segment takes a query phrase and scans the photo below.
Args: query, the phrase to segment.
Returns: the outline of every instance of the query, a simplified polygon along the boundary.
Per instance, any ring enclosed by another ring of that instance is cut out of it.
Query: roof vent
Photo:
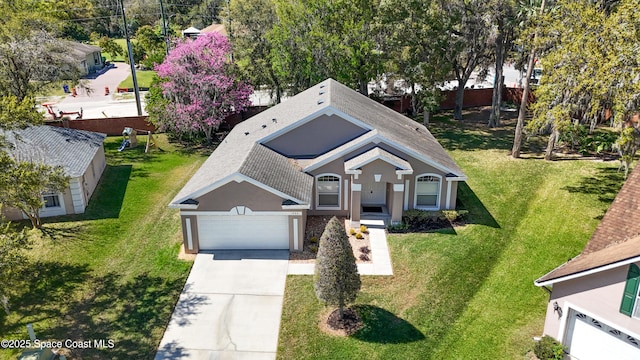
[[[248,132],[243,133],[246,135],[244,136],[251,134]]]
[[[267,127],[266,123],[265,125],[264,123],[262,126],[263,129]]]
[[[325,84],[321,84],[320,87],[320,88],[324,88],[325,86]]]
[[[323,99],[319,99],[317,102],[318,106],[319,105],[324,103],[324,100]]]
[[[277,123],[277,119],[276,118],[272,118],[272,122],[275,123]]]
[[[420,131],[419,127],[416,127],[415,129],[418,133]]]
[[[319,95],[321,95],[325,94],[325,91],[323,90],[322,89],[319,93]]]

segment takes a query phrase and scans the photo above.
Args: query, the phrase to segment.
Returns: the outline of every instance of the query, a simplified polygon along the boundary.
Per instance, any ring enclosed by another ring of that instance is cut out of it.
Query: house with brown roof
[[[101,133],[42,125],[2,133],[11,145],[6,151],[17,161],[25,161],[42,163],[51,166],[62,166],[66,174],[70,178],[68,187],[62,192],[49,192],[42,194],[43,205],[39,212],[40,217],[46,217],[84,213],[90,199],[101,177],[106,166],[106,162],[103,144],[106,135]],[[16,208],[2,207],[2,215],[10,220],[28,219],[26,215]]]
[[[608,210],[591,238],[581,253],[577,256],[535,281],[535,285],[551,289],[544,329],[544,334],[554,337],[565,346],[572,359],[640,359],[640,222],[636,216],[640,211],[640,165],[633,170]]]
[[[464,173],[424,126],[364,96],[332,79],[328,79],[237,125],[173,199],[169,206],[180,209],[185,251],[192,253],[207,250],[230,249],[277,249],[302,250],[304,232],[307,215],[334,215],[348,217],[354,224],[369,217],[383,218],[388,222],[400,222],[403,210],[414,209],[437,210],[455,208],[458,182],[467,180]]]

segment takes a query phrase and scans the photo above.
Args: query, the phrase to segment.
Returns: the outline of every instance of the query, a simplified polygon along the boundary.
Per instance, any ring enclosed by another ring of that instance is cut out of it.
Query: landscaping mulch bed
[[[326,225],[333,216],[308,216],[305,229],[305,237],[302,251],[298,252],[290,252],[289,260],[302,263],[314,263],[320,238]],[[363,239],[356,239],[354,235],[349,235],[349,240],[357,263],[372,263],[372,255],[370,251],[369,233],[363,233]],[[362,248],[369,249],[369,252],[365,254],[369,260],[362,258],[363,253],[360,249]],[[348,219],[345,217],[339,217],[337,218],[348,226]],[[316,238],[317,242],[312,242],[312,238]],[[348,235],[349,227],[345,227]]]
[[[335,310],[331,312],[326,320],[326,324],[331,333],[336,335],[349,336],[355,333],[362,328],[363,324],[356,311],[351,308],[346,308],[343,312],[343,317],[341,320],[339,314],[339,309],[335,309]]]

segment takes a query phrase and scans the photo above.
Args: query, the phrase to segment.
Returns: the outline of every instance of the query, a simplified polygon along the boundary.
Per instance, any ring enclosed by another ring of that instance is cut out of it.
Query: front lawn
[[[328,336],[319,330],[318,323],[326,310],[315,297],[312,276],[290,276],[287,281],[278,351],[279,359],[362,359],[520,359],[533,346],[532,337],[541,335],[548,296],[546,291],[533,285],[534,280],[579,253],[622,184],[622,173],[616,171],[618,164],[583,160],[547,162],[534,158],[514,160],[507,156],[513,132],[512,122],[504,129],[491,130],[473,121],[455,122],[442,118],[431,125],[432,132],[443,144],[465,172],[470,180],[459,188],[459,206],[469,210],[467,225],[434,233],[389,235],[389,241],[394,273],[392,277],[363,277],[363,286],[356,305],[364,319],[365,328],[348,338]],[[523,146],[527,151],[538,146],[537,139]]]
[[[145,155],[143,145],[118,153],[121,137],[107,138],[105,145],[108,165],[85,214],[47,219],[42,231],[30,231],[36,241],[30,253],[32,262],[28,268],[22,270],[21,284],[11,290],[11,313],[8,317],[0,310],[0,338],[28,339],[26,324],[32,323],[39,340],[58,340],[114,340],[113,348],[73,349],[70,358],[113,359],[152,359],[192,263],[177,259],[181,239],[178,212],[167,207],[168,203],[204,160],[203,156],[192,154],[168,144],[164,135],[158,135],[159,148]],[[0,350],[0,359],[15,359],[18,351]]]
[[[136,70],[136,75],[138,83],[139,88],[148,88],[150,87],[156,72],[152,70]],[[133,80],[132,75],[130,75],[117,86],[120,88],[133,88]]]

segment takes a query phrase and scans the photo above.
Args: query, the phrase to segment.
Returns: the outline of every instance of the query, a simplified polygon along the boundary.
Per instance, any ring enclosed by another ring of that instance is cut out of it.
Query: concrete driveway
[[[276,355],[285,284],[288,268],[288,251],[222,251],[206,254],[198,254],[168,326],[162,339],[155,359],[275,359]]]

